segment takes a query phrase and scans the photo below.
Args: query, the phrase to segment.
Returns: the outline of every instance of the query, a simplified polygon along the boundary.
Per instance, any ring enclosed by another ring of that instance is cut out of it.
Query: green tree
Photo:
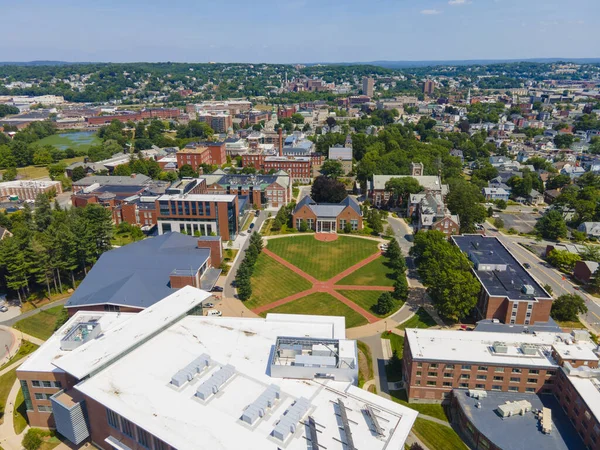
[[[17,177],[17,168],[15,167],[8,167],[4,172],[2,175],[2,181],[12,181],[16,179]]]
[[[338,203],[345,199],[348,195],[345,185],[338,181],[325,176],[317,176],[315,179],[311,188],[311,198],[318,203]]]
[[[377,303],[375,307],[376,312],[381,315],[386,315],[390,313],[395,307],[396,302],[392,296],[389,292],[383,292],[379,297]]]
[[[447,205],[451,212],[458,215],[460,220],[460,231],[464,233],[475,232],[475,223],[480,223],[484,221],[486,217],[486,210],[479,204],[482,200],[482,195],[477,187],[462,179],[453,179],[450,184],[450,191],[446,199]]]
[[[536,231],[544,238],[547,239],[557,240],[566,237],[567,233],[567,227],[563,217],[559,211],[552,209],[539,219],[535,226]]]
[[[565,271],[572,271],[577,261],[581,261],[581,256],[575,253],[572,253],[566,250],[561,250],[553,249],[548,253],[547,257],[547,261],[552,265],[556,267]]]
[[[342,164],[340,161],[328,159],[322,165],[320,171],[322,175],[335,179],[336,179],[344,175]]]
[[[500,218],[495,218],[494,221],[494,226],[498,229],[502,229],[504,226],[504,221]]]
[[[48,149],[44,148],[40,148],[34,151],[33,162],[36,165],[48,165],[52,163],[53,159],[51,154]]]
[[[86,173],[84,167],[82,166],[77,166],[72,170],[72,174],[71,178],[73,182],[79,181],[80,180],[86,177]]]
[[[41,446],[43,442],[41,436],[41,430],[33,428],[30,428],[27,432],[23,438],[22,442],[22,446],[27,450],[38,450]]]
[[[396,278],[393,285],[394,289],[392,296],[396,299],[405,301],[408,297],[409,290],[408,287],[408,283],[405,275],[403,271],[398,271],[394,273]]]
[[[579,296],[575,294],[566,294],[560,296],[554,300],[551,309],[551,315],[553,319],[561,321],[578,321],[578,314],[584,314],[588,312],[588,309],[583,299]]]
[[[501,210],[505,210],[507,207],[507,202],[503,200],[498,200],[496,203],[497,208]]]
[[[41,193],[43,194],[38,194],[35,200],[34,211],[34,217],[37,231],[42,232],[46,230],[50,224],[52,220],[52,212],[50,202],[48,195]]]
[[[179,177],[182,178],[188,178],[186,177],[192,178],[196,178],[198,177],[198,173],[193,169],[191,165],[187,164],[183,164],[179,169]]]
[[[399,177],[397,178],[393,178],[386,182],[385,186],[385,190],[392,193],[394,200],[391,204],[396,204],[405,205],[407,199],[410,194],[415,194],[423,191],[423,188],[415,178],[411,177]]]

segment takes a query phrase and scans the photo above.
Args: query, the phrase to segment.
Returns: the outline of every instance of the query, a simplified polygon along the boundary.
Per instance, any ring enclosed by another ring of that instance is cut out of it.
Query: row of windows
[[[130,421],[119,415],[113,411],[107,408],[106,411],[108,424],[112,427],[120,431],[130,438],[137,441],[142,446],[150,450],[169,450],[170,446],[141,428],[137,426]]]
[[[476,380],[481,381],[487,381],[488,377],[487,375],[476,375]],[[527,384],[537,384],[539,380],[536,378],[527,378]],[[521,378],[517,377],[510,377],[510,383],[521,383]],[[470,380],[472,375],[468,374],[461,374],[460,377],[461,380]],[[443,378],[453,378],[453,374],[449,372],[443,372]],[[494,376],[492,381],[504,381],[504,376]],[[439,374],[436,372],[428,372],[427,375],[429,377],[438,377]],[[422,376],[422,372],[417,370],[416,375],[417,377]],[[551,384],[553,380],[546,380],[546,383]]]
[[[489,372],[489,366],[481,366],[461,365],[459,370],[468,371],[472,371],[475,366],[476,370],[480,372]],[[455,369],[455,364],[446,364],[443,370],[451,371]],[[500,373],[504,373],[507,368],[501,367],[495,367],[493,372]],[[512,368],[510,373],[516,374],[520,374],[523,372],[521,368]],[[539,375],[540,371],[537,369],[529,369],[529,375]],[[438,369],[439,365],[440,364],[434,363],[429,364],[429,369]],[[547,370],[545,375],[555,375],[555,370]],[[424,363],[417,363],[417,368],[422,368]],[[433,372],[429,372],[429,376],[437,376],[437,373]],[[417,376],[421,373],[417,371]],[[446,377],[446,373],[443,375]]]
[[[32,381],[31,382],[33,387],[54,388],[62,388],[61,382],[57,381],[42,381],[34,380]]]
[[[38,400],[50,400],[50,399],[54,394],[39,393],[35,393],[35,399]]]
[[[358,225],[359,221],[356,219],[352,219],[350,220],[351,230],[353,231],[357,231],[358,229]],[[345,228],[347,222],[346,219],[340,219],[340,228],[343,229]]]

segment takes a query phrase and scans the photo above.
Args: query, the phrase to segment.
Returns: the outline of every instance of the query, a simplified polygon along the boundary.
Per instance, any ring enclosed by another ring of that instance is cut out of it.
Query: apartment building
[[[219,112],[202,112],[197,114],[197,120],[203,122],[207,123],[215,132],[220,133],[227,133],[228,131],[233,129],[233,120],[231,115],[226,112],[223,111]]]
[[[200,448],[243,449],[289,449],[359,447],[374,450],[403,448],[417,415],[416,411],[357,387],[358,366],[356,341],[346,339],[344,317],[269,314],[266,318],[202,317],[202,303],[210,299],[210,293],[186,286],[137,314],[110,312],[78,312],[34,353],[26,361],[17,372],[23,391],[31,425],[53,428],[77,447],[88,442],[101,449],[196,450]],[[43,387],[43,380],[50,380],[50,387]]]
[[[182,114],[178,108],[150,108],[148,109],[144,109],[139,112],[133,112],[125,114],[109,115],[90,117],[86,117],[86,122],[88,126],[101,126],[110,124],[114,119],[124,123],[131,121],[135,122],[147,119],[172,119],[177,118]]]
[[[372,98],[373,97],[374,89],[374,79],[370,77],[363,77],[362,82],[362,94]]]
[[[187,144],[186,147],[176,153],[177,165],[180,169],[185,164],[191,165],[194,170],[198,171],[201,165],[205,164],[210,165],[219,165],[217,166],[227,163],[225,142],[197,142]]]
[[[452,236],[451,240],[464,252],[473,263],[473,273],[481,284],[481,289],[475,310],[476,319],[497,319],[503,323],[510,324],[532,325],[538,323],[545,323],[549,320],[552,303],[552,298],[544,289],[510,252],[497,237],[476,234],[472,235]]]
[[[34,200],[40,193],[49,194],[51,193],[58,194],[62,193],[62,185],[60,181],[43,180],[17,180],[13,181],[0,182],[0,200],[4,201],[9,200]]]

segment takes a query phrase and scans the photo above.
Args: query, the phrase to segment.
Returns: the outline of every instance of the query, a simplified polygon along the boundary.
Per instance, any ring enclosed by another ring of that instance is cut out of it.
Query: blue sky
[[[0,61],[58,60],[71,61],[96,61],[269,62],[282,63],[327,61],[505,59],[554,57],[600,57],[597,25],[600,21],[600,0],[265,0],[161,0],[26,0],[14,1],[0,0]]]

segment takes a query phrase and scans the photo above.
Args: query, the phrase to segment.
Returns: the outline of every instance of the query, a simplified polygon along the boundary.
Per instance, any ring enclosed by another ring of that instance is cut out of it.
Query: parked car
[[[255,216],[258,217],[260,213],[260,210],[256,210],[255,212]]]
[[[251,223],[249,227],[249,230],[252,230],[254,228],[255,224],[253,223]]]
[[[386,251],[388,248],[387,244],[382,244],[378,247],[383,251]]]
[[[523,265],[526,269],[530,269],[531,267],[532,266],[528,263],[524,263]]]
[[[223,287],[219,286],[214,286],[211,290],[211,292],[223,292]]]
[[[9,309],[5,306],[3,305],[1,306],[0,307],[0,312],[7,312],[8,310]]]
[[[207,312],[207,316],[222,316],[222,312],[218,310],[214,310],[214,309]]]
[[[209,302],[210,303],[204,303],[203,306],[205,308],[214,308],[214,304]]]

